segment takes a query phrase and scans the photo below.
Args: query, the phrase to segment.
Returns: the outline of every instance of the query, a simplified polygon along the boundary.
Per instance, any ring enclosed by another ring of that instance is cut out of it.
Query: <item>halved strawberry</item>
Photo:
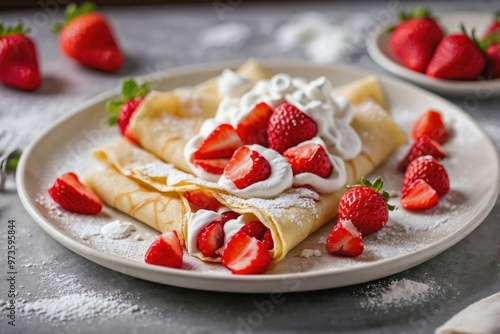
[[[307,143],[287,149],[283,154],[291,166],[294,175],[307,172],[312,173],[324,178],[328,178],[330,176],[333,167],[330,161],[327,153],[324,147],[315,143]]]
[[[145,254],[144,259],[146,263],[174,268],[178,268],[182,266],[183,252],[182,247],[176,231],[168,231],[158,236],[153,242],[148,249]]]
[[[231,270],[233,274],[257,274],[264,273],[268,268],[271,262],[271,258],[268,249],[264,243],[240,231],[235,234],[229,241],[225,247],[222,256],[222,264]]]
[[[236,149],[243,145],[243,143],[234,128],[229,124],[221,124],[204,140],[193,155],[193,159],[197,160],[202,159],[212,159],[229,158],[232,156]]]
[[[414,210],[424,210],[435,206],[438,204],[439,198],[438,194],[436,192],[428,183],[421,179],[417,179],[410,185],[406,192],[401,199],[401,204],[405,209]]]
[[[272,236],[271,230],[269,229],[267,229],[267,230],[264,234],[262,241],[266,246],[268,250],[272,250],[274,247],[274,242]]]
[[[55,182],[48,190],[48,192],[55,202],[68,211],[76,213],[96,215],[101,211],[102,205],[100,199],[87,187],[79,180],[76,174],[69,172],[57,178]]]
[[[353,257],[360,255],[364,249],[364,244],[360,233],[353,224],[350,220],[339,220],[330,233],[326,241],[325,247],[328,252],[335,254]]]
[[[282,153],[289,148],[297,145],[302,142],[313,138],[317,133],[317,125],[314,120],[291,104],[287,103],[280,104],[282,105],[277,106],[270,118],[267,129],[268,141],[269,148],[271,148],[281,153]]]
[[[223,246],[224,242],[224,234],[222,224],[220,221],[215,221],[210,224],[201,230],[197,237],[197,244],[198,248],[204,256],[209,257],[215,257],[218,249]]]
[[[205,171],[209,173],[218,175],[222,175],[225,167],[228,163],[229,162],[229,158],[220,158],[218,159],[193,159],[192,163],[196,166],[201,168]]]
[[[267,126],[270,118],[273,111],[270,106],[263,102],[256,105],[250,114],[241,121],[238,125],[236,130],[244,144],[249,145],[254,144],[258,144],[267,147]]]
[[[443,159],[447,156],[442,150],[440,145],[435,141],[431,139],[428,135],[424,135],[415,140],[408,153],[398,166],[398,170],[401,172],[404,172],[410,163],[417,158],[426,155],[430,155],[439,160]]]
[[[439,197],[446,195],[450,189],[449,177],[443,165],[432,156],[424,156],[416,159],[411,162],[406,170],[403,180],[401,191],[403,197],[410,188],[411,184],[418,179],[422,179],[427,183],[435,190]]]
[[[258,221],[252,221],[247,223],[241,227],[240,231],[242,231],[248,235],[256,238],[257,239],[262,240],[263,237],[267,229],[263,223],[261,222],[257,220]]]
[[[133,114],[146,95],[149,93],[149,87],[147,83],[139,85],[132,78],[128,78],[122,83],[121,92],[121,98],[108,101],[106,106],[107,110],[110,115],[108,119],[108,124],[113,125],[118,124],[121,134],[128,137],[131,136],[130,131],[127,131],[128,125]]]
[[[448,138],[448,133],[443,122],[441,114],[437,111],[429,110],[424,113],[420,115],[413,125],[411,131],[411,137],[415,140],[425,135],[426,135],[440,144],[443,144]]]
[[[222,206],[220,202],[210,193],[202,190],[194,190],[192,191],[188,191],[184,193],[185,198],[197,209],[203,209],[207,210],[216,211]]]
[[[246,146],[242,146],[236,150],[225,168],[223,173],[226,178],[234,182],[235,186],[239,189],[243,189],[257,182],[267,179],[271,173],[271,168],[268,161],[259,153]]]
[[[230,220],[237,219],[240,215],[240,214],[233,211],[228,211],[221,213],[221,219],[222,225],[223,225]]]

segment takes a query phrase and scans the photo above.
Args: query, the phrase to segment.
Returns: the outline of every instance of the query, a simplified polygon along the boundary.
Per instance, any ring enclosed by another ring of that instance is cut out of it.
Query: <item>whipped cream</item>
[[[337,190],[343,187],[347,181],[347,175],[344,161],[340,158],[332,154],[327,151],[328,157],[332,166],[332,171],[328,178],[324,178],[316,174],[307,172],[294,175],[293,180],[293,186],[303,186],[308,185],[312,187],[320,193],[329,193]],[[322,146],[326,149],[325,144],[322,139],[318,137],[314,137],[313,139],[304,142],[298,145],[299,147],[310,143],[314,143]]]
[[[245,215],[241,215],[234,219],[230,220],[225,223],[223,228],[224,232],[224,244],[228,244],[227,243],[245,224],[250,222],[255,219],[250,218],[253,216]]]
[[[218,184],[233,194],[241,198],[246,198],[246,199],[255,197],[264,198],[272,198],[277,196],[287,189],[291,187],[293,183],[293,172],[291,167],[285,158],[276,151],[256,144],[254,145],[247,145],[249,149],[256,151],[264,157],[269,163],[271,171],[270,176],[266,179],[255,183],[245,188],[241,189],[237,188],[233,181],[227,178],[223,175],[218,179]]]
[[[221,216],[218,212],[207,210],[201,209],[189,216],[187,231],[187,239],[186,244],[188,253],[192,255],[200,254],[197,244],[197,237],[202,230],[211,223],[218,220],[219,221],[221,220]]]

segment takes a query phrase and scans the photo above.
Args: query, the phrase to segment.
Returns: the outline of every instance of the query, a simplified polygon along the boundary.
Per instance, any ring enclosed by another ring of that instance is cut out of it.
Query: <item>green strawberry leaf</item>
[[[142,97],[146,96],[149,92],[150,91],[149,84],[150,83],[145,83],[141,85],[138,90],[137,95],[139,95],[135,97]]]
[[[84,2],[79,6],[75,3],[70,3],[66,6],[65,13],[65,20],[64,24],[59,22],[53,23],[52,30],[55,34],[59,32],[70,22],[76,18],[95,11],[96,7],[95,3],[89,2]]]
[[[136,95],[138,90],[138,86],[136,82],[131,78],[128,78],[123,82],[122,87],[122,92],[121,90],[123,100],[126,101],[133,99]]]
[[[106,107],[107,111],[112,114],[118,114],[123,104],[123,101],[119,100],[111,100],[107,102]]]
[[[108,117],[107,122],[109,126],[113,126],[117,124],[118,122],[118,115],[112,115]]]
[[[13,26],[9,26],[3,25],[0,21],[0,37],[3,37],[14,34],[19,34],[26,35],[30,30],[29,28],[25,27],[22,21],[18,21],[20,22],[17,25]]]
[[[7,161],[7,165],[6,166],[7,170],[11,171],[15,171],[17,168],[20,157],[19,155],[15,155],[10,157],[9,157]]]

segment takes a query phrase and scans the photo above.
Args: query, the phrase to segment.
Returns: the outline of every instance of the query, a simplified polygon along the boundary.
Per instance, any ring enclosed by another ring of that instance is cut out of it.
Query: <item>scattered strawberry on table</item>
[[[48,190],[49,194],[56,203],[66,210],[75,213],[94,215],[96,215],[102,210],[102,204],[99,198],[86,186],[79,180],[77,175],[71,172],[69,172],[57,178],[53,185]]]
[[[5,26],[0,22],[0,82],[6,85],[22,90],[32,91],[38,88],[41,83],[41,77],[39,69],[36,47],[32,40],[27,36],[28,30],[20,23],[14,27]]]
[[[436,48],[444,35],[443,31],[432,16],[429,10],[424,7],[415,7],[411,13],[402,12],[400,15],[401,21],[393,30],[390,37],[390,45],[392,50],[402,63],[407,67],[415,71],[424,72],[433,55]]]
[[[112,126],[118,124],[119,129],[121,134],[132,140],[134,140],[132,135],[127,130],[130,120],[133,114],[146,95],[149,93],[149,87],[147,83],[140,85],[135,82],[136,81],[130,78],[123,81],[121,89],[121,98],[108,101],[106,106],[107,110],[110,115],[108,119],[108,124]]]
[[[85,2],[79,6],[73,3],[69,4],[66,8],[65,15],[66,16],[64,24],[59,23],[54,25],[54,32],[60,32],[59,42],[61,48],[65,55],[83,65],[92,68],[106,72],[114,72],[120,69],[124,63],[124,58],[105,15],[95,12],[95,5],[89,2]]]

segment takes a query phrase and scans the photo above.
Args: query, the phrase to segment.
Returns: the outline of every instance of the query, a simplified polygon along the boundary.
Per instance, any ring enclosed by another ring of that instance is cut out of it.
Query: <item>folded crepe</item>
[[[198,94],[195,98],[214,99],[204,106],[203,116],[190,114],[186,106],[194,101],[181,101],[176,92],[151,93],[133,119],[135,137],[143,148],[125,139],[95,151],[95,156],[107,165],[106,169],[86,175],[85,181],[105,203],[134,217],[161,232],[176,230],[185,247],[187,237],[188,223],[191,210],[188,202],[183,195],[186,191],[203,190],[210,193],[231,210],[258,218],[271,232],[275,244],[270,254],[275,262],[283,259],[290,250],[335,216],[340,198],[346,189],[341,189],[329,194],[320,194],[307,188],[292,188],[271,199],[254,198],[243,199],[233,195],[215,183],[199,179],[185,172],[189,171],[183,152],[184,145],[198,130],[200,124],[205,118],[213,116],[219,96],[215,97],[214,80],[192,88]],[[380,106],[386,103],[377,81],[374,77],[369,77],[349,85],[349,89],[341,88],[336,91],[352,102],[354,117],[351,125],[361,138],[363,151],[355,158],[346,162],[347,184],[356,183],[361,176],[365,176],[386,159],[406,138],[389,114]],[[259,70],[256,79],[264,76],[265,71]],[[155,121],[169,119],[156,127]],[[193,254],[205,260],[218,261],[205,258],[200,254]],[[175,123],[170,122],[172,117],[176,119]]]

